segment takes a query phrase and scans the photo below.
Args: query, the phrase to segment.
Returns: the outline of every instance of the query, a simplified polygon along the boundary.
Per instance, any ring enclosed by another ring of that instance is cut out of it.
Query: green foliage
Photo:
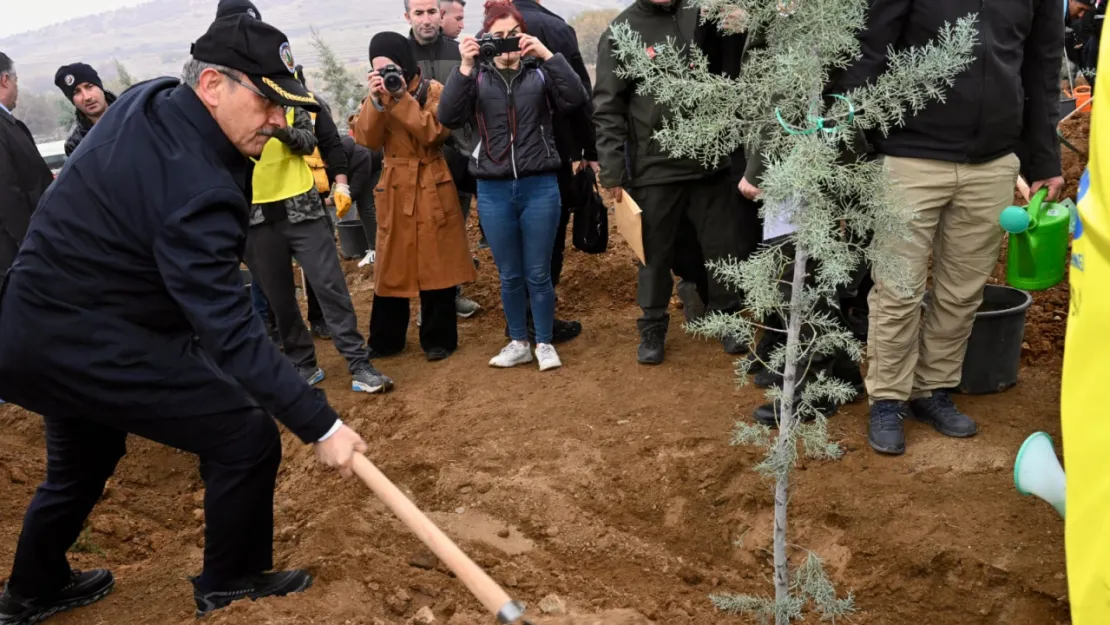
[[[746,310],[733,315],[713,314],[687,326],[689,331],[703,337],[732,336],[752,344],[760,332],[785,332],[759,322],[776,317],[786,321],[786,343],[759,363],[784,377],[783,385],[766,394],[780,405],[778,435],[765,426],[739,422],[733,431],[732,444],[766,446],[768,456],[755,468],[775,481],[774,551],[775,597],[715,596],[712,601],[723,611],[753,615],[761,622],[783,625],[799,618],[808,600],[830,621],[852,612],[852,598],[838,599],[817,555],[810,554],[791,582],[786,552],[786,528],[789,476],[799,457],[799,442],[808,458],[838,459],[844,451],[828,437],[827,422],[817,408],[825,399],[845,403],[855,392],[845,381],[806,374],[814,356],[838,354],[860,359],[862,345],[825,310],[835,309],[836,291],[864,261],[870,261],[875,279],[889,289],[908,289],[908,268],[889,247],[869,244],[873,237],[883,241],[908,240],[907,204],[890,184],[881,162],[857,157],[859,136],[866,131],[889,132],[933,101],[942,100],[955,77],[970,65],[976,33],[974,14],[942,27],[936,40],[920,48],[888,52],[885,71],[869,83],[841,94],[826,93],[832,75],[853,63],[861,54],[857,35],[865,26],[869,0],[687,0],[679,10],[698,10],[726,33],[747,32],[748,47],[738,80],[712,74],[701,51],[683,49],[673,40],[654,44],[655,57],[643,54],[644,42],[627,23],[614,23],[609,31],[621,76],[669,109],[654,137],[675,158],[694,158],[707,165],[722,163],[742,146],[765,166],[760,185],[764,223],[784,226],[785,236],[773,240],[742,263],[732,259],[708,264],[711,272],[728,285],[744,293]],[[745,384],[752,362],[737,363],[737,377]]]
[[[114,63],[117,74],[117,81],[122,88],[121,92],[129,88],[137,82],[133,76],[128,71],[121,61],[114,59]]]
[[[91,527],[86,526],[82,531],[70,550],[72,553],[89,553],[101,556],[107,556],[106,552],[92,541],[92,532]]]
[[[330,104],[332,117],[341,132],[346,130],[348,116],[356,113],[367,92],[367,88],[362,80],[341,63],[338,57],[316,29],[311,27],[312,44],[318,55],[321,67],[310,74],[323,83],[322,92]]]

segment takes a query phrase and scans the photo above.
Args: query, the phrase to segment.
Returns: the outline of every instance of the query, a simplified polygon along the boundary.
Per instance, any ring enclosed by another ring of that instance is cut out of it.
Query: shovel
[[[524,618],[524,604],[514,600],[431,521],[374,465],[363,455],[355,454],[352,465],[353,471],[420,540],[443,562],[497,620],[501,625],[543,625]],[[635,625],[648,622],[643,616],[628,610],[615,610],[606,614],[580,619],[571,617],[558,620],[558,624],[573,625]]]

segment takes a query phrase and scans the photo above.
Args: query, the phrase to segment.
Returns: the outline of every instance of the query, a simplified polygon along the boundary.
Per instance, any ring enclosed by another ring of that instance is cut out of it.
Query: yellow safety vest
[[[1066,472],[1066,514],[1065,529],[1068,582],[1073,625],[1110,625],[1110,448],[1110,396],[1106,389],[1110,374],[1110,357],[1107,353],[1107,339],[1110,334],[1110,101],[1100,92],[1093,104],[1088,166],[1080,185],[1079,200],[1079,218],[1074,231],[1070,272],[1071,297],[1065,344],[1061,409],[1064,461]],[[1110,48],[1110,43],[1100,49],[1098,67],[1110,67]]]
[[[322,194],[327,194],[331,188],[326,169],[326,164],[321,155],[317,144],[312,154],[304,158],[312,171],[317,191]],[[317,113],[311,113],[314,126],[317,117]]]
[[[279,201],[301,195],[312,189],[315,183],[311,169],[307,163],[304,156],[293,153],[285,144],[275,138],[271,138],[265,145],[261,156],[255,163],[253,178],[253,204],[259,204]],[[294,108],[289,108],[287,112],[287,122],[292,127],[294,118]]]

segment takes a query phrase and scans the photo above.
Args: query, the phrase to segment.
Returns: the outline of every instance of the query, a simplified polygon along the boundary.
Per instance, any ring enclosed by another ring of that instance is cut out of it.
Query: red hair
[[[489,33],[493,23],[499,20],[510,17],[519,23],[519,29],[521,33],[527,33],[527,25],[522,15],[510,0],[488,0],[485,4],[484,8],[485,12],[483,26],[483,33]]]

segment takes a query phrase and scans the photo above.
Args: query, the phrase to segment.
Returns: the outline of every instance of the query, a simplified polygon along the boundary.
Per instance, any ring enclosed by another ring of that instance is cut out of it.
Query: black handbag
[[[608,212],[598,189],[596,175],[593,169],[584,163],[582,167],[573,177],[571,183],[574,201],[573,208],[573,229],[572,238],[574,246],[582,252],[593,254],[604,253],[607,249],[609,235]]]

